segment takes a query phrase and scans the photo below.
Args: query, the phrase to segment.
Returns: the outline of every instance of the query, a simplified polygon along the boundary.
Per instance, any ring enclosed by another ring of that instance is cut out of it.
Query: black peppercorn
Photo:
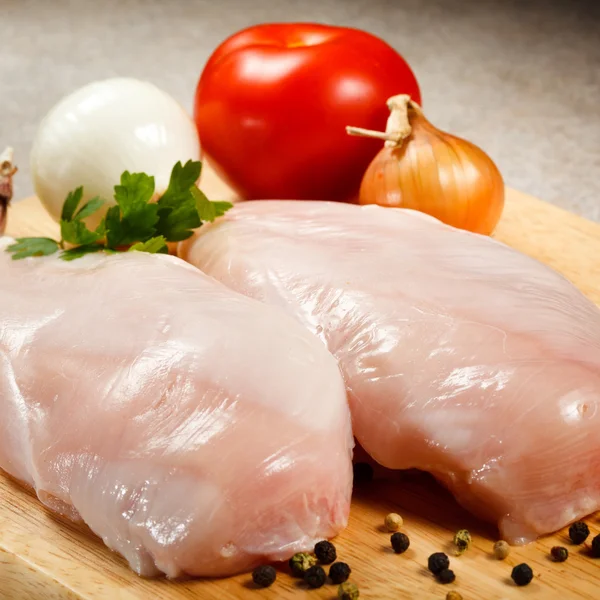
[[[316,565],[309,568],[304,574],[304,581],[312,588],[319,588],[323,586],[326,580],[326,574],[323,568],[318,565]]]
[[[600,558],[600,534],[594,537],[591,544],[591,553],[592,557],[596,558]]]
[[[252,578],[255,585],[265,588],[271,586],[274,582],[276,578],[276,573],[275,569],[271,566],[267,565],[263,565],[256,568],[252,573]]]
[[[437,574],[437,578],[440,583],[444,584],[448,584],[454,582],[456,577],[454,572],[451,569],[445,568]]]
[[[331,564],[336,560],[337,556],[336,548],[331,542],[327,541],[320,541],[315,545],[314,549],[314,553],[318,560],[323,564]]]
[[[589,536],[590,532],[589,528],[586,523],[580,521],[572,524],[569,529],[569,536],[571,540],[574,544],[582,544]]]
[[[339,584],[343,583],[348,580],[351,572],[349,565],[343,562],[336,562],[330,567],[329,576],[334,584]]]
[[[362,463],[355,463],[353,466],[353,476],[355,484],[367,483],[373,480],[374,472],[373,467],[368,463],[360,462]]]
[[[392,534],[390,539],[392,547],[395,553],[399,554],[403,553],[407,550],[410,545],[410,541],[407,535],[401,532],[397,532]]]
[[[517,586],[524,586],[529,584],[533,578],[533,572],[531,568],[525,563],[521,563],[513,568],[511,575],[511,577]]]
[[[551,556],[555,562],[563,562],[567,560],[568,556],[568,550],[564,547],[556,546],[551,548]]]
[[[428,560],[428,568],[433,574],[437,575],[442,571],[449,568],[449,559],[446,553],[438,552],[431,555]]]

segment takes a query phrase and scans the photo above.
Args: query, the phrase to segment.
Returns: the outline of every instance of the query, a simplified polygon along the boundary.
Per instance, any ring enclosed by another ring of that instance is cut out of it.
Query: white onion
[[[108,201],[107,207],[113,204],[114,185],[118,184],[123,171],[142,172],[155,176],[156,192],[161,193],[166,189],[172,168],[177,161],[199,160],[201,153],[196,127],[182,106],[166,93],[149,83],[129,78],[115,78],[89,84],[62,99],[43,119],[34,141],[31,157],[31,168],[35,192],[52,216],[59,221],[64,201],[68,193],[79,186],[84,186],[84,201],[98,195]]]

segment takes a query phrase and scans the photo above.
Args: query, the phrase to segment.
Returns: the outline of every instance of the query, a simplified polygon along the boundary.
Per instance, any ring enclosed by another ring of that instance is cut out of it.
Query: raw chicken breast
[[[180,245],[180,254],[202,270],[242,293],[283,308],[321,338],[343,367],[356,439],[382,465],[398,469],[418,468],[432,473],[450,488],[460,502],[483,517],[498,522],[504,536],[517,544],[554,530],[600,507],[600,311],[571,284],[549,268],[493,240],[448,227],[434,219],[411,211],[318,202],[255,201],[238,204],[219,223],[200,231],[195,240]]]
[[[353,441],[343,381],[337,363],[317,338],[279,310],[238,295],[175,257],[133,253],[111,256],[91,255],[68,263],[52,257],[13,261],[3,249],[0,253],[0,467],[34,488],[42,502],[54,511],[84,522],[140,574],[222,576],[248,569],[263,561],[289,558],[294,552],[311,548],[317,540],[336,535],[347,523],[351,490],[351,452]]]

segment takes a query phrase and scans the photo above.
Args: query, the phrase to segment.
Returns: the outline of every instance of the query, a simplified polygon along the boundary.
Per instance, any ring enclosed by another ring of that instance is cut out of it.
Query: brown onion
[[[8,206],[12,197],[13,190],[12,183],[12,177],[17,171],[13,164],[13,152],[12,148],[6,148],[0,155],[0,235],[3,235],[6,225],[6,215]]]
[[[348,134],[385,139],[385,145],[366,170],[361,185],[359,197],[360,204],[376,204],[384,206],[414,209],[431,215],[450,225],[482,234],[491,234],[501,217],[504,204],[504,184],[501,174],[489,156],[478,147],[467,141],[438,130],[425,117],[420,107],[404,94],[389,99],[387,104],[391,112],[385,133],[347,126]]]

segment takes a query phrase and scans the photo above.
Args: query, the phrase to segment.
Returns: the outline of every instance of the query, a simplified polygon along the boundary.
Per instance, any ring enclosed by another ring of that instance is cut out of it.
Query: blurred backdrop
[[[248,25],[269,21],[314,21],[363,28],[385,39],[409,61],[419,80],[428,117],[436,126],[476,142],[495,159],[508,184],[600,222],[600,0],[114,0],[0,0],[0,146],[14,145],[20,170],[16,183],[16,198],[32,193],[27,162],[36,126],[49,108],[65,94],[92,80],[120,75],[150,80],[174,96],[191,112],[195,84],[211,51],[227,36]]]

